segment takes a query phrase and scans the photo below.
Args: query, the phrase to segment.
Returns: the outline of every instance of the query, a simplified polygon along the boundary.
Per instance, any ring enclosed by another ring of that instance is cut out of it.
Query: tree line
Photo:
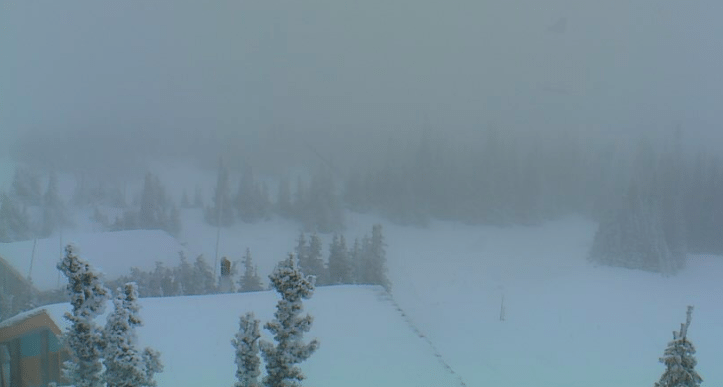
[[[181,204],[177,206],[155,176],[147,176],[142,192],[128,205],[119,187],[94,186],[79,178],[73,203],[113,203],[128,207],[113,222],[100,213],[93,215],[105,229],[160,228],[176,234],[180,228],[179,208],[202,208],[205,221],[212,226],[228,227],[238,222],[258,222],[277,216],[297,221],[306,232],[334,233],[344,231],[344,210],[376,214],[398,223],[424,225],[434,219],[493,225],[532,225],[574,214],[585,216],[600,225],[589,255],[590,260],[596,263],[673,274],[685,267],[686,253],[723,254],[723,166],[718,156],[702,152],[694,156],[684,150],[682,129],[656,142],[644,139],[636,146],[587,140],[569,133],[556,136],[543,136],[538,134],[514,135],[490,128],[463,145],[427,134],[403,144],[393,143],[373,159],[342,173],[326,166],[306,179],[299,177],[294,184],[286,177],[260,179],[249,165],[241,166],[236,186],[232,181],[228,166],[219,161],[215,183],[208,201],[204,201],[202,188],[197,186],[192,199],[185,191],[181,195]],[[4,195],[0,208],[0,240],[18,240],[55,229],[67,219],[50,180],[44,196],[36,175],[18,170],[11,193]],[[45,203],[43,221],[29,219],[33,212],[40,214],[39,203]]]
[[[304,274],[314,276],[317,286],[346,284],[380,285],[391,291],[391,283],[387,277],[386,254],[386,244],[381,225],[372,226],[371,235],[365,235],[362,239],[356,238],[352,247],[347,247],[344,236],[335,233],[329,246],[326,261],[322,255],[322,240],[316,232],[307,237],[303,232],[299,236],[295,250],[299,268]],[[241,260],[229,261],[228,282],[224,283],[224,272],[218,279],[214,270],[202,254],[191,263],[184,253],[179,253],[179,264],[171,268],[158,261],[152,271],[145,271],[132,267],[129,274],[109,282],[113,287],[128,282],[135,282],[142,297],[162,297],[186,295],[197,295],[236,292],[250,292],[268,289],[258,274],[258,266],[254,264],[251,252],[248,247]]]

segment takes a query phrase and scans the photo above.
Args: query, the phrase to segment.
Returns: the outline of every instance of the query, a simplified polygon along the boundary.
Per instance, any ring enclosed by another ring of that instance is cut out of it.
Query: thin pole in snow
[[[62,234],[62,227],[59,233],[59,258],[62,262],[63,257]],[[60,288],[60,283],[61,277],[60,270],[58,270],[57,277],[57,282],[56,287]]]
[[[33,242],[33,246],[31,256],[29,269],[27,278],[29,282],[32,282],[32,272],[35,254],[37,241],[36,237]]]
[[[500,321],[505,321],[505,310],[504,299],[504,295],[503,293],[501,301],[500,314]]]
[[[217,202],[217,232],[215,250],[214,269],[213,267],[214,273],[214,278],[218,274],[217,269],[218,265],[219,251],[220,236],[221,226],[221,214],[223,207],[223,195],[219,192],[217,192],[216,195],[218,199]],[[220,166],[218,167],[220,172],[222,165],[222,158],[219,161]]]

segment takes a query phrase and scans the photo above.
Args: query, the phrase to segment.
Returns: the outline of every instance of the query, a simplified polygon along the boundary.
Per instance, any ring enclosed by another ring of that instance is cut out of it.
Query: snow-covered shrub
[[[65,256],[56,266],[68,279],[67,290],[72,308],[72,313],[66,313],[65,317],[71,324],[66,331],[64,339],[69,350],[70,358],[64,365],[64,377],[72,384],[77,387],[99,387],[103,385],[102,376],[103,366],[101,362],[101,357],[104,346],[102,331],[94,321],[97,316],[103,313],[109,296],[109,291],[104,285],[101,277],[88,262],[83,260],[75,254],[75,249],[71,244],[65,247]]]
[[[299,381],[303,380],[304,376],[299,367],[295,365],[304,361],[318,348],[319,343],[316,339],[308,343],[303,343],[303,334],[310,330],[313,319],[311,315],[299,316],[303,309],[302,299],[308,299],[314,294],[314,277],[304,275],[297,266],[294,258],[291,254],[287,259],[278,264],[273,273],[269,276],[273,288],[280,294],[282,299],[277,303],[277,310],[274,315],[275,319],[265,324],[264,328],[270,331],[274,336],[275,344],[265,341],[261,341],[260,348],[265,361],[267,374],[263,380],[266,387],[291,387],[300,386]]]
[[[147,348],[143,353],[137,347],[137,337],[134,329],[143,324],[139,314],[140,307],[137,302],[138,296],[136,283],[126,283],[122,289],[118,289],[116,297],[113,301],[114,311],[107,319],[104,335],[105,343],[104,357],[105,373],[105,380],[108,387],[136,387],[155,386],[154,374],[163,370],[157,352]]]
[[[687,331],[691,323],[693,307],[688,305],[686,323],[682,324],[679,332],[673,332],[673,341],[669,342],[663,356],[659,361],[666,365],[666,370],[661,377],[659,382],[655,383],[655,387],[699,387],[703,380],[694,369],[697,363],[695,356],[696,351],[694,346],[691,342],[687,340]]]
[[[253,312],[249,312],[240,317],[239,330],[231,341],[236,351],[236,361],[237,368],[236,377],[238,381],[235,383],[235,387],[260,387],[258,379],[260,372],[259,346],[258,341],[260,337],[259,326],[259,320],[255,319]]]

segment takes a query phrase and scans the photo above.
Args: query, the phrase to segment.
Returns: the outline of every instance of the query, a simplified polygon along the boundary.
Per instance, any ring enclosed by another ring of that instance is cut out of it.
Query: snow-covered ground
[[[698,348],[699,373],[714,385],[723,381],[723,298],[723,286],[719,280],[723,274],[723,257],[691,256],[688,268],[678,276],[667,278],[655,274],[616,268],[593,267],[584,260],[595,229],[595,224],[573,218],[547,224],[539,228],[511,227],[506,229],[438,224],[427,230],[409,231],[388,226],[390,275],[395,284],[394,296],[469,386],[627,386],[652,385],[665,368],[657,362],[676,328],[685,320],[685,305],[696,305],[689,336]],[[499,321],[502,295],[505,300],[505,321]]]
[[[712,384],[723,382],[723,285],[723,256],[691,256],[687,268],[677,276],[666,278],[656,274],[618,268],[596,267],[585,260],[596,226],[593,222],[573,217],[534,227],[517,226],[504,228],[466,225],[454,222],[434,222],[425,228],[398,226],[368,215],[347,214],[347,240],[370,232],[372,224],[381,222],[388,245],[387,256],[393,296],[409,317],[469,386],[625,386],[653,385],[665,368],[657,362],[674,331],[685,319],[685,307],[690,304],[696,307],[689,336],[698,348],[699,373]],[[262,274],[267,274],[275,262],[292,250],[299,230],[293,222],[275,220],[254,225],[239,225],[223,231],[220,251],[238,258],[246,246],[251,247]],[[186,218],[186,241],[192,250],[209,251],[216,241],[213,229]],[[505,320],[499,321],[503,295]]]
[[[307,378],[303,385],[320,387],[359,386],[429,387],[446,386],[461,386],[459,379],[440,362],[426,341],[413,332],[382,288],[373,286],[336,286],[317,289],[313,297],[305,302],[305,311],[314,316],[313,328],[306,336],[306,341],[317,337],[320,341],[320,347],[301,367]],[[234,362],[235,351],[230,342],[237,330],[240,315],[251,310],[262,323],[272,319],[278,297],[274,291],[252,293],[141,299],[141,316],[146,324],[137,330],[140,342],[161,352],[165,370],[155,378],[160,387],[232,386],[235,380],[236,366]],[[46,306],[53,319],[63,324],[62,314],[70,308],[68,304]],[[267,330],[262,330],[262,339],[273,340]],[[109,302],[107,313],[113,308]]]

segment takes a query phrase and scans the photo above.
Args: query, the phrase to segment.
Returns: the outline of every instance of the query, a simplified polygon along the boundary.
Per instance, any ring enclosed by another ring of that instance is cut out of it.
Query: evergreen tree
[[[156,383],[153,379],[154,375],[157,373],[163,372],[164,367],[160,359],[160,352],[148,347],[143,350],[142,358],[146,373],[146,380],[153,384],[148,384],[149,387],[152,387],[156,385]]]
[[[19,167],[16,168],[12,184],[12,196],[24,204],[33,206],[42,204],[42,193],[39,176],[26,168]]]
[[[319,344],[316,339],[308,343],[303,343],[303,334],[310,330],[313,319],[311,315],[299,316],[303,309],[302,299],[309,299],[314,293],[314,278],[303,274],[296,265],[293,254],[287,259],[278,264],[273,273],[269,276],[272,286],[280,294],[281,299],[277,304],[277,310],[274,315],[275,319],[265,324],[264,328],[270,331],[274,336],[275,344],[265,341],[261,341],[260,348],[265,361],[267,374],[263,381],[266,387],[293,387],[300,386],[300,382],[304,376],[297,364],[307,359],[317,349]]]
[[[239,219],[249,223],[257,221],[260,217],[260,210],[258,200],[258,195],[256,183],[251,169],[247,168],[241,178],[235,200],[235,205]]]
[[[259,346],[258,341],[260,337],[259,326],[259,320],[255,319],[254,312],[249,312],[240,317],[239,330],[231,342],[236,351],[236,360],[237,370],[236,374],[237,382],[233,385],[236,387],[260,387],[258,379],[260,372]]]
[[[158,177],[150,173],[147,173],[144,180],[144,184],[138,202],[138,208],[124,211],[123,216],[117,218],[111,229],[116,230],[151,229],[161,229],[175,235],[180,231],[181,227],[180,214],[176,206],[171,201]]]
[[[388,279],[386,274],[387,270],[386,265],[386,255],[384,238],[382,234],[382,227],[379,223],[372,226],[372,234],[371,238],[364,237],[363,241],[361,255],[362,256],[361,263],[363,265],[362,274],[362,284],[373,284],[383,286],[387,291],[391,291],[391,283]]]
[[[673,340],[668,345],[660,362],[666,365],[666,370],[661,377],[659,382],[655,383],[655,387],[699,387],[703,380],[694,369],[697,364],[695,356],[696,351],[694,346],[691,342],[687,340],[687,332],[691,322],[693,307],[688,305],[686,323],[682,324],[679,332],[673,332]]]
[[[632,174],[626,194],[620,201],[618,208],[609,212],[607,218],[601,221],[590,252],[589,259],[600,264],[659,272],[666,275],[674,274],[684,266],[685,258],[684,230],[681,221],[683,217],[677,208],[680,200],[675,192],[678,179],[675,172],[662,170],[649,142],[642,141],[637,150],[632,168]],[[672,189],[672,193],[660,192],[666,188]],[[674,169],[674,164],[671,160],[670,167]],[[678,215],[680,219],[673,219]]]
[[[137,339],[135,328],[143,325],[139,313],[140,307],[137,302],[138,297],[137,286],[133,283],[126,283],[122,289],[118,288],[117,295],[113,301],[114,307],[113,313],[108,316],[104,333],[106,346],[104,351],[105,379],[107,387],[138,387],[155,386],[156,382],[152,379],[155,373],[162,370],[158,352],[148,349],[142,353],[137,347]],[[149,360],[148,356],[154,358]]]
[[[251,292],[263,290],[263,286],[257,272],[257,267],[253,263],[249,247],[247,248],[243,260],[244,270],[244,274],[240,281],[239,286],[239,292]]]
[[[184,189],[182,193],[182,199],[181,197],[180,207],[183,208],[191,208],[191,204],[186,190]]]
[[[341,201],[335,191],[334,182],[330,174],[317,173],[312,179],[308,194],[305,201],[305,207],[303,211],[304,216],[300,219],[307,229],[316,230],[323,233],[333,232],[342,229],[343,225],[343,214]]]
[[[593,242],[589,257],[592,261],[602,264],[658,272],[665,274],[672,274],[681,268],[680,261],[671,252],[665,237],[665,231],[663,225],[663,216],[660,203],[656,198],[641,191],[640,184],[632,182],[627,195],[620,209],[610,212],[609,217],[601,222]]]
[[[685,267],[687,253],[686,230],[684,207],[685,207],[683,189],[684,185],[683,174],[683,166],[680,133],[677,129],[676,134],[674,150],[663,155],[658,166],[659,173],[658,192],[660,192],[661,214],[662,225],[665,239],[669,247],[672,257],[671,267],[674,272]]]
[[[268,186],[266,182],[261,182],[258,188],[257,192],[258,204],[260,210],[260,216],[264,219],[269,220],[273,208],[270,194]]]
[[[3,193],[0,200],[0,242],[9,242],[25,240],[31,238],[31,231],[29,217],[26,208],[21,210],[11,196]]]
[[[180,294],[180,283],[176,280],[172,269],[167,267],[161,262],[156,262],[156,266],[154,270],[150,275],[152,286],[154,290],[153,294],[143,295],[146,297],[158,296],[163,297],[175,296]]]
[[[327,284],[327,274],[322,255],[322,242],[319,236],[315,233],[309,237],[309,243],[304,255],[299,258],[299,269],[305,274],[314,276],[316,279],[316,284],[323,285]],[[296,248],[300,249],[303,247],[301,244]]]
[[[293,207],[291,201],[291,193],[290,184],[288,178],[285,177],[280,180],[279,185],[277,201],[276,206],[277,213],[281,216],[285,218],[289,218],[293,217]]]
[[[350,267],[352,272],[353,283],[359,284],[363,284],[364,274],[364,265],[361,246],[362,246],[358,238],[355,238],[354,243],[348,254],[349,258]]]
[[[268,217],[271,207],[268,189],[265,183],[257,183],[255,179],[251,168],[248,168],[242,176],[234,202],[239,218],[245,222],[254,222]]]
[[[179,294],[184,295],[190,295],[201,294],[194,279],[194,269],[183,252],[179,252],[180,265],[174,270],[174,276],[179,285]]]
[[[219,163],[216,186],[213,199],[213,207],[207,208],[206,213],[206,220],[210,225],[227,227],[232,225],[234,219],[232,203],[230,197],[230,192],[228,171],[221,160]]]
[[[217,288],[214,274],[212,268],[206,261],[202,254],[197,257],[197,258],[193,268],[193,281],[199,294],[212,294],[217,292]]]
[[[196,186],[195,188],[194,197],[193,207],[196,208],[203,208],[203,198],[202,191],[200,186]]]
[[[331,243],[328,264],[329,284],[349,284],[353,283],[352,273],[352,269],[349,261],[348,252],[345,239],[343,235],[340,236],[335,234]]]
[[[43,201],[41,235],[46,237],[51,235],[55,230],[66,225],[68,221],[68,218],[65,207],[59,195],[57,177],[55,173],[51,173],[49,177],[48,184],[45,194],[43,196]]]
[[[99,387],[103,385],[102,376],[103,366],[101,362],[101,357],[104,346],[102,331],[94,321],[96,317],[103,313],[109,296],[109,291],[104,285],[100,276],[89,263],[78,257],[75,253],[75,249],[71,244],[65,247],[65,255],[62,261],[58,263],[57,267],[68,279],[67,290],[72,308],[72,313],[66,313],[65,318],[71,323],[65,333],[65,341],[69,350],[70,358],[64,365],[64,377],[72,384],[77,387]]]
[[[307,215],[307,195],[306,188],[304,182],[301,177],[297,177],[296,190],[294,194],[294,198],[292,206],[293,208],[293,214],[295,218],[303,223]]]
[[[167,199],[165,190],[162,186],[158,177],[148,172],[145,177],[143,189],[141,195],[141,199],[139,215],[139,227],[143,229],[161,229],[166,223],[168,214],[166,210],[167,204]]]
[[[345,183],[343,197],[346,204],[353,210],[359,212],[366,212],[368,209],[367,197],[366,196],[364,182],[361,175],[358,171],[354,171],[350,176]]]
[[[297,244],[295,250],[296,256],[300,267],[304,266],[308,260],[309,251],[309,247],[307,244],[307,240],[305,235],[303,231],[302,231],[297,239]]]
[[[13,293],[8,293],[3,286],[0,286],[0,321],[4,320],[20,313],[31,309],[36,306],[37,292],[29,282],[24,281],[17,284]]]

